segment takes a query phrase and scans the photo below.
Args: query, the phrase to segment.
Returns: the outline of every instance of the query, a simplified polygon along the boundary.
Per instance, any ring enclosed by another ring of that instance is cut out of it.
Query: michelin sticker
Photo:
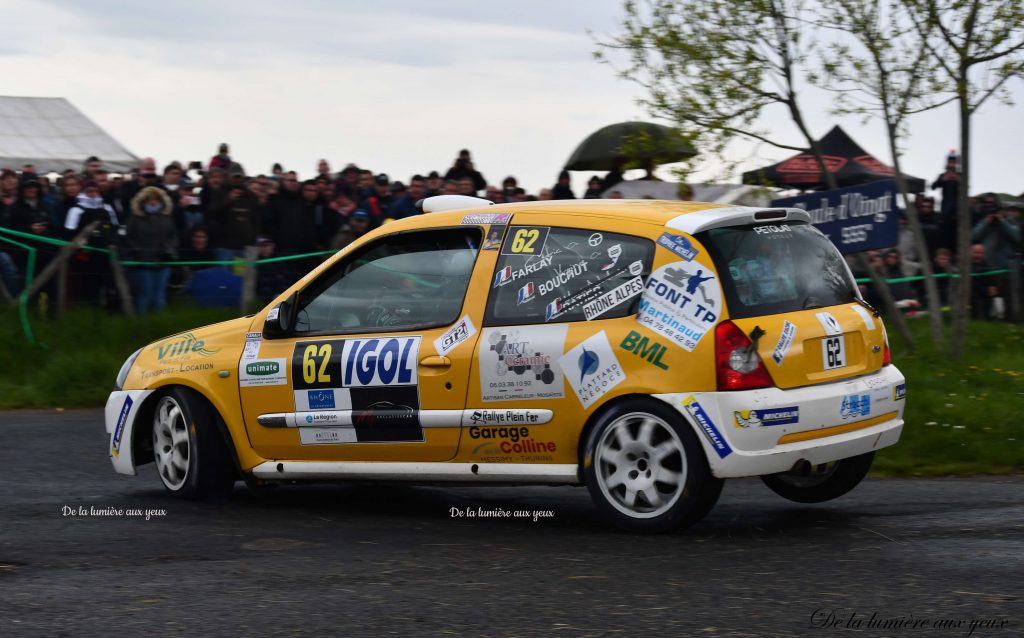
[[[487,328],[482,331],[479,353],[479,369],[482,400],[487,401],[554,399],[564,397],[564,385],[559,359],[564,351],[564,343],[568,329],[567,325],[540,326]]]
[[[675,235],[666,232],[661,235],[657,241],[658,245],[676,254],[687,261],[692,261],[699,252],[685,236]]]
[[[277,358],[241,362],[239,368],[239,385],[243,387],[260,386],[285,385],[287,381],[287,358]]]
[[[464,315],[460,320],[447,331],[434,341],[434,345],[436,350],[439,355],[443,356],[454,349],[459,345],[469,339],[473,335],[477,333],[476,329],[468,315]]]
[[[696,399],[695,397],[691,396],[683,401],[683,406],[690,415],[697,423],[706,436],[720,458],[724,459],[732,453],[731,447],[703,408]]]
[[[734,427],[741,428],[794,424],[799,422],[799,406],[768,409],[759,409],[738,411],[734,411]]]
[[[693,351],[704,336],[715,324],[722,309],[721,290],[717,277],[712,269],[698,262],[677,261],[660,267],[648,277],[640,302],[640,309],[637,322],[664,336],[677,345],[688,351]]]
[[[561,357],[558,363],[585,410],[626,378],[621,366],[615,356],[605,332],[601,331],[585,340]]]
[[[133,401],[130,395],[125,397],[125,401],[119,414],[113,434],[112,441],[112,453],[114,457],[118,457],[122,436],[127,419],[133,405]]]
[[[797,326],[789,321],[785,319],[780,336],[773,351],[772,358],[776,364],[781,366],[787,353],[795,339],[797,332]]]

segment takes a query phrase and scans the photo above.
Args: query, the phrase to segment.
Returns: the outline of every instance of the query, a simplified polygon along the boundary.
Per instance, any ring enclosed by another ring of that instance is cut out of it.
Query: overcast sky
[[[208,161],[220,141],[230,142],[233,156],[251,173],[268,172],[273,161],[311,177],[319,157],[327,158],[335,171],[350,161],[405,182],[414,173],[448,169],[460,148],[468,148],[490,184],[514,174],[531,193],[551,184],[577,144],[592,131],[620,120],[649,119],[636,102],[640,90],[592,58],[595,35],[616,33],[622,15],[621,0],[529,0],[482,2],[466,0],[386,0],[372,3],[343,0],[294,0],[270,3],[179,0],[167,3],[61,0],[23,2],[0,0],[5,18],[0,24],[0,92],[8,95],[65,97],[138,156],[151,155],[162,165],[173,159]],[[991,190],[1018,193],[1024,190],[1024,110],[991,103],[976,117],[972,192]],[[904,171],[931,181],[958,140],[956,112],[950,107],[915,118]],[[830,116],[823,96],[807,95],[811,130],[820,137],[838,122],[869,152],[890,164],[885,137],[879,125]],[[743,167],[748,169],[789,156],[791,152],[752,146],[736,149],[737,156],[760,154]],[[800,140],[781,112],[767,120],[781,138],[798,145]],[[581,195],[589,174],[575,173],[572,186]],[[1013,91],[1020,103],[1024,93],[1019,81]]]

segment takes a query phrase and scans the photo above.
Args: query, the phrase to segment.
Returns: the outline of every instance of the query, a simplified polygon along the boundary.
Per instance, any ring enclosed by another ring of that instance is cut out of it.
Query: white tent
[[[126,172],[137,165],[137,158],[64,98],[43,98],[0,96],[0,167],[20,170],[24,164],[33,164],[39,174],[71,168],[80,171],[86,158],[93,156],[99,157],[107,171]]]

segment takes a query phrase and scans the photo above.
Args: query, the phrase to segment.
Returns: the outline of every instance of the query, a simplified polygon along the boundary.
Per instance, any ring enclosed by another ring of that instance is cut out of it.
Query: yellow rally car
[[[137,466],[154,460],[162,483],[175,495],[197,497],[227,492],[239,478],[252,485],[303,480],[385,480],[495,484],[585,484],[601,512],[613,523],[632,530],[659,531],[696,522],[714,506],[726,477],[760,476],[773,491],[796,502],[820,502],[845,494],[864,478],[876,450],[897,443],[903,424],[905,378],[890,362],[886,336],[879,314],[858,297],[857,287],[841,255],[801,210],[740,208],[686,202],[586,200],[497,205],[473,197],[441,196],[422,201],[426,214],[385,225],[328,259],[258,314],[178,334],[142,348],[124,363],[105,410],[114,470],[134,476]]]

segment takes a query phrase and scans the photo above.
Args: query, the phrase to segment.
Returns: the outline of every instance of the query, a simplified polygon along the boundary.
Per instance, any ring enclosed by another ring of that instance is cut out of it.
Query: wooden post
[[[1012,258],[1008,260],[1008,267],[1010,271],[1008,279],[1008,296],[1009,306],[1007,319],[1014,322],[1020,322],[1022,318],[1021,315],[1021,289],[1020,266],[1020,260],[1016,258]]]
[[[11,296],[9,291],[1,278],[0,279],[0,299],[9,304],[14,304],[18,301]]]
[[[57,296],[55,304],[56,315],[58,319],[62,319],[66,313],[68,268],[66,260],[62,261],[58,269]]]
[[[111,269],[116,287],[121,301],[122,310],[126,316],[134,316],[134,307],[129,285],[119,258],[116,246],[109,244],[108,249],[110,252],[109,258]]]
[[[49,280],[57,272],[61,265],[66,263],[74,253],[87,243],[88,237],[95,228],[99,226],[99,222],[97,221],[86,226],[66,245],[62,247],[56,256],[35,278],[29,286],[26,296],[30,297],[37,293]]]
[[[244,250],[244,256],[245,262],[244,267],[240,306],[240,313],[243,315],[247,314],[255,298],[255,293],[257,273],[257,266],[254,262],[258,257],[258,248],[254,246],[247,246]]]

